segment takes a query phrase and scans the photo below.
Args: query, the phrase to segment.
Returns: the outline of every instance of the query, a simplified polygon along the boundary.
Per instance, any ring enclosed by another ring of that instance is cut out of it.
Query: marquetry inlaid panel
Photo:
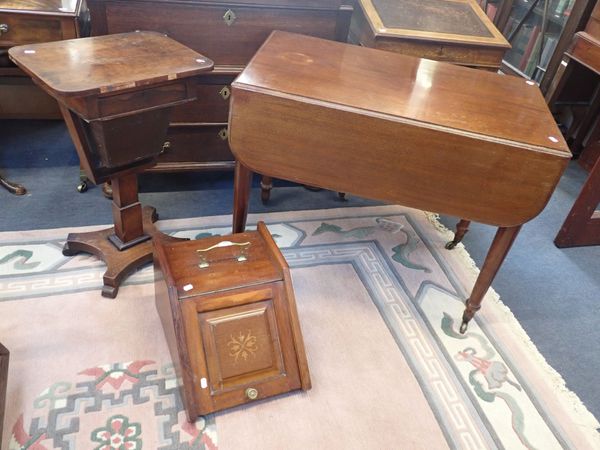
[[[261,379],[283,375],[284,369],[275,314],[272,299],[247,305],[199,314],[198,318],[208,364],[209,378],[212,392],[216,392],[239,385],[242,381],[248,383],[255,379]]]

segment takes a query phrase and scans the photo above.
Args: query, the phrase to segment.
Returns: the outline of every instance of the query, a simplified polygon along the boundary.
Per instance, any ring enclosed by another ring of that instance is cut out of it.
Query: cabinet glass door
[[[503,33],[512,45],[512,49],[507,52],[504,59],[504,64],[515,73],[540,82],[544,75],[549,62],[559,41],[560,37],[576,0],[515,0]]]

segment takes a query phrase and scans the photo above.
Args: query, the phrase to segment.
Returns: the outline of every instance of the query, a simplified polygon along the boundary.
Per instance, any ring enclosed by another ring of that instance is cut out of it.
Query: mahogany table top
[[[332,104],[347,110],[360,110],[361,114],[385,118],[389,120],[415,122],[424,127],[441,127],[455,134],[474,134],[487,141],[500,141],[538,151],[570,157],[570,152],[538,88],[522,79],[394,53],[354,46],[283,32],[274,32],[234,83],[250,90],[264,90],[282,96],[296,96]]]
[[[171,80],[191,77],[212,69],[214,63],[206,57],[161,34],[152,32],[136,32],[20,46],[9,49],[9,57],[36,81],[44,85],[56,97],[95,95],[147,86]]]
[[[544,208],[571,157],[570,152],[538,88],[522,79],[399,54],[288,33],[274,32],[232,86],[229,137],[230,147],[239,163],[255,172],[296,182],[454,216],[501,227],[513,227],[531,220]]]

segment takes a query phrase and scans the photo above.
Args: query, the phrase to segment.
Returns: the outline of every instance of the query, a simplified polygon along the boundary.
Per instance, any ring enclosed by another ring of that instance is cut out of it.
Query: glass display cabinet
[[[502,71],[507,74],[518,75],[536,81],[544,92],[547,89],[560,63],[560,59],[575,32],[583,28],[596,1],[592,0],[504,0],[500,6],[497,25],[511,44],[513,48],[506,53],[502,66]]]

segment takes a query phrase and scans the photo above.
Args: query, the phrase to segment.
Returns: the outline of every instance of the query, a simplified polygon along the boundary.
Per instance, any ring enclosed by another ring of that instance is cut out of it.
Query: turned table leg
[[[505,228],[499,227],[487,255],[482,268],[476,281],[470,296],[466,302],[466,308],[463,314],[462,322],[459,333],[463,334],[467,331],[468,322],[473,318],[475,314],[481,307],[482,300],[510,249],[521,227],[519,226]]]
[[[272,177],[264,176],[262,176],[261,183],[260,182],[261,192],[261,200],[263,204],[269,203],[268,202],[270,198],[270,194],[273,187],[273,181]]]
[[[455,248],[462,240],[467,232],[470,225],[470,220],[461,219],[456,226],[456,230],[455,235],[452,241],[448,242],[445,246],[446,249],[450,250]]]
[[[245,229],[248,211],[249,198],[252,178],[252,172],[246,167],[239,162],[236,162],[234,181],[234,197],[233,220],[233,233],[242,233]]]

